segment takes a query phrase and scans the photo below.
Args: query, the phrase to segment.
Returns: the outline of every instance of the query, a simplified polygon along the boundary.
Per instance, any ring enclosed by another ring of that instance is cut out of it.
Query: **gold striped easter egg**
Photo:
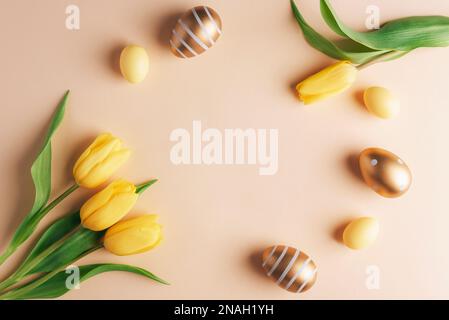
[[[263,262],[262,266],[265,270],[267,275],[273,279],[280,287],[294,293],[304,292],[312,287],[316,280],[317,274],[317,267],[314,262],[306,253],[302,252],[298,249],[292,247],[281,245],[277,245],[265,249],[262,256]]]
[[[222,33],[222,22],[217,12],[211,8],[206,6],[198,6],[189,10],[180,17],[172,31],[170,42],[172,52],[177,56],[183,58],[188,58],[196,56],[202,53],[215,44],[215,43]]]

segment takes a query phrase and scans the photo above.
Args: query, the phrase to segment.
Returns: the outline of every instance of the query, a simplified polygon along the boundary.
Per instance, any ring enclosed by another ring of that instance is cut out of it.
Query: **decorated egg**
[[[395,117],[399,114],[400,110],[400,102],[388,89],[381,87],[370,87],[365,90],[364,95],[364,101],[365,105],[370,112],[375,115],[381,118],[386,119]]]
[[[122,74],[125,79],[132,83],[138,83],[143,81],[147,75],[149,70],[149,58],[146,50],[142,47],[135,45],[131,45],[124,48],[121,53],[120,58],[120,69]]]
[[[212,8],[205,6],[197,6],[188,11],[181,16],[177,22],[175,27],[172,31],[170,42],[172,52],[177,56],[183,58],[188,58],[196,56],[202,53],[215,44],[215,43],[222,33],[222,23],[220,17]]]
[[[391,198],[398,197],[405,193],[409,188],[411,184],[412,178],[411,172],[403,160],[394,154],[386,150],[378,148],[369,148],[362,151],[359,157],[359,165],[361,174],[366,184],[376,192],[382,196]]]
[[[353,221],[347,225],[343,233],[343,243],[348,247],[355,250],[363,249],[373,244],[377,238],[379,231],[379,225],[378,221],[374,218],[370,217],[362,217]]]
[[[311,258],[305,253],[296,248],[280,245],[276,246],[270,247],[263,251],[263,261],[262,266],[265,270],[267,275],[273,279],[280,287],[291,292],[299,293],[310,289],[316,281],[317,273],[317,267]]]

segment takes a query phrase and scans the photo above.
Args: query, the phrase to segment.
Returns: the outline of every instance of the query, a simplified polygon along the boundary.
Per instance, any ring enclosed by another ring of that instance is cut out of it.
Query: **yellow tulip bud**
[[[145,252],[157,246],[162,241],[162,226],[157,223],[158,215],[144,215],[119,222],[107,230],[104,239],[104,247],[110,252],[116,255],[122,256],[136,254]]]
[[[110,178],[115,171],[129,158],[130,150],[122,147],[122,141],[108,133],[106,133],[98,136],[95,140],[82,154],[76,162],[73,169],[74,178],[78,185],[88,188],[94,188],[100,185]]]
[[[81,222],[84,227],[94,231],[100,231],[108,228],[116,223],[124,217],[133,207],[137,200],[138,196],[135,185],[124,180],[118,180],[111,183],[104,189],[93,196],[83,205],[80,211]]]
[[[358,69],[348,61],[341,61],[328,67],[300,82],[296,87],[299,97],[305,104],[309,104],[344,91],[350,87],[356,80]]]

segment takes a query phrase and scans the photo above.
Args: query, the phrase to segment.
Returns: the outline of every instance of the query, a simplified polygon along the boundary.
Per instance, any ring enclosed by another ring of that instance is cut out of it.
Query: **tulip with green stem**
[[[52,152],[51,143],[53,135],[63,119],[64,114],[69,95],[68,90],[60,102],[52,119],[41,150],[31,168],[31,173],[35,188],[35,200],[32,209],[21,223],[15,232],[12,239],[5,250],[0,256],[0,265],[4,263],[33,233],[42,219],[55,207],[72,193],[80,187],[90,188],[94,188],[100,185],[109,179],[116,170],[128,159],[130,152],[128,149],[122,147],[122,141],[110,134],[103,134],[97,137],[93,143],[84,151],[75,164],[73,171],[73,175],[76,182],[54,200],[48,204],[51,192],[51,164]]]
[[[25,261],[6,279],[0,283],[0,292],[6,292],[1,298],[12,297],[7,294],[11,291],[11,287],[20,282],[27,279],[36,273],[44,272],[45,273],[40,279],[46,279],[50,277],[49,274],[56,274],[63,268],[78,260],[85,255],[103,247],[103,242],[104,230],[94,231],[85,228],[81,225],[80,214],[77,212],[60,219],[50,226],[40,239]],[[98,265],[96,269],[107,269],[100,272],[119,270],[133,272],[146,276],[160,282],[165,283],[165,281],[142,269],[137,270],[134,266],[118,265],[109,265],[106,267],[103,265]],[[154,179],[150,181],[137,186],[135,189],[136,194],[141,194],[158,180]],[[108,213],[114,216],[118,213],[111,210]],[[118,207],[124,208],[119,203]],[[12,289],[15,292],[23,292]],[[127,207],[126,212],[131,209]],[[103,217],[110,220],[110,218]]]

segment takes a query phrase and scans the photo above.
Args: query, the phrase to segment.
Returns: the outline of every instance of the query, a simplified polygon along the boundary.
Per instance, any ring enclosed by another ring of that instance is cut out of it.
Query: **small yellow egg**
[[[379,225],[378,221],[374,218],[370,217],[362,217],[353,221],[347,225],[343,233],[343,241],[346,246],[352,249],[358,250],[363,249],[373,244],[377,238],[379,230]]]
[[[122,74],[125,79],[132,83],[137,83],[142,82],[145,78],[149,70],[149,58],[147,53],[145,49],[139,46],[135,45],[131,45],[124,48],[121,53],[120,58],[120,69]]]
[[[400,102],[388,89],[380,87],[371,87],[366,89],[364,93],[364,102],[367,109],[373,114],[381,118],[387,119],[395,117],[399,114],[400,110]]]

